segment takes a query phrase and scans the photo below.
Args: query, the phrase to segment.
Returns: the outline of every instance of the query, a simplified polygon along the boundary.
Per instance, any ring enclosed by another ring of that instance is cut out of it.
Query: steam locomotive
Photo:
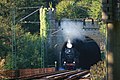
[[[60,60],[61,64],[61,67],[64,69],[70,70],[82,68],[80,69],[90,69],[90,68],[94,63],[95,65],[98,61],[102,60],[101,59],[100,49],[96,42],[92,39],[88,37],[85,37],[85,40],[77,39],[75,39],[71,41],[70,40],[66,41],[64,45],[63,46],[62,50],[61,51],[61,62]]]

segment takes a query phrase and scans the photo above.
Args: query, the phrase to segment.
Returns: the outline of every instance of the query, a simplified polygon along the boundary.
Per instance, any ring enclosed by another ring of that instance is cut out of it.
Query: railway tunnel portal
[[[58,33],[57,31],[56,37],[57,35],[56,39],[56,43],[58,43],[54,45],[56,45],[55,48],[56,52],[55,50],[55,54],[59,54],[57,55],[57,59],[59,59],[58,61],[61,59],[61,57],[60,59],[62,53],[61,51],[64,46],[65,42],[69,39],[71,40],[76,39],[82,40],[83,42],[88,41],[86,42],[91,42],[95,43],[95,44],[99,49],[96,53],[103,55],[103,54],[101,53],[105,53],[105,52],[106,40],[106,39],[104,35],[102,35],[102,34],[99,29],[100,29],[100,27],[97,21],[92,22],[92,20],[90,19],[85,20],[85,22],[81,20],[76,20],[64,19],[62,20],[61,21],[59,27],[61,29]],[[62,63],[61,63],[58,65],[62,65]],[[91,47],[94,45],[90,45]],[[96,56],[96,57],[100,57],[98,56],[100,55]],[[105,56],[105,54],[104,54],[104,58]],[[90,48],[89,46],[88,48]],[[93,49],[95,49],[94,47]]]

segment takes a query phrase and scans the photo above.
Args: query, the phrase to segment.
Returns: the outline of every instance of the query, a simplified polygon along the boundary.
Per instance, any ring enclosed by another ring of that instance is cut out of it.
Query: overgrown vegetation
[[[81,0],[83,1],[75,0],[69,0],[71,1],[65,0],[63,0],[60,2],[59,3],[56,7],[56,15],[58,19],[67,18],[74,19],[85,18],[89,18],[87,17],[97,19],[101,17],[101,6],[99,0]]]
[[[100,61],[96,64],[91,67],[90,71],[91,77],[90,75],[91,79],[92,80],[102,80],[106,78],[107,70],[106,66],[107,68],[106,64],[106,60],[102,60],[104,61]]]
[[[14,62],[13,58],[12,49],[12,34],[13,18],[15,15],[15,27],[16,47],[17,51],[16,53],[17,69],[24,68],[40,68],[41,62],[41,40],[43,37],[42,35],[40,38],[40,33],[44,29],[43,33],[41,33],[42,34],[43,34],[46,39],[46,33],[47,29],[46,26],[48,26],[48,23],[46,21],[47,16],[45,15],[48,14],[44,11],[43,12],[41,16],[43,16],[40,18],[44,18],[41,21],[41,25],[39,23],[37,24],[33,24],[27,23],[23,24],[19,23],[19,20],[26,16],[32,12],[36,10],[36,8],[29,9],[21,9],[24,7],[39,7],[43,6],[45,7],[49,7],[49,6],[48,2],[54,2],[54,0],[49,0],[47,3],[45,0],[0,0],[0,10],[1,8],[0,15],[0,50],[0,57],[1,65],[2,63],[1,70],[2,68],[9,69],[13,69]],[[22,21],[22,22],[27,21],[39,22],[39,12],[36,12],[36,13],[27,18],[23,20]],[[15,14],[13,14],[12,10],[15,10]],[[54,5],[53,6],[57,4],[50,4],[52,5],[50,6]],[[43,29],[42,26],[43,26],[44,26]],[[41,31],[40,28],[40,26],[41,27]],[[4,62],[2,61],[5,60]],[[47,9],[43,9],[45,10]]]
[[[15,16],[15,20],[16,24],[15,26],[16,36],[16,40],[17,54],[16,58],[17,64],[17,68],[34,68],[41,67],[39,66],[41,65],[36,63],[41,63],[40,60],[40,38],[39,34],[37,34],[39,31],[39,25],[37,24],[37,32],[36,34],[34,30],[35,27],[36,29],[36,25],[32,24],[29,26],[29,24],[19,24],[18,26],[17,20],[18,20],[24,16],[22,15],[26,15],[31,12],[27,10],[28,11],[23,10],[23,11],[18,10],[15,14],[16,15],[13,15],[12,11],[18,8],[19,7],[24,7],[37,6],[41,6],[46,4],[45,2],[41,0],[39,1],[34,1],[34,3],[31,2],[34,0],[4,0],[0,0],[0,10],[1,8],[0,15],[0,47],[0,60],[2,65],[1,64],[1,69],[5,68],[8,69],[12,69],[13,67],[13,63],[12,46],[12,31],[13,19],[12,21],[13,16]],[[37,17],[34,15],[29,18],[29,20],[34,20],[31,18],[37,19],[39,22],[39,16]],[[27,27],[29,27],[33,30],[32,31]],[[33,12],[36,9],[32,9]],[[33,35],[30,33],[35,33]],[[4,62],[3,64],[3,60],[5,60]],[[25,27],[24,29],[22,28]],[[25,64],[27,65],[22,65]],[[5,67],[2,66],[4,66],[5,64]]]
[[[56,7],[56,16],[58,19],[65,18],[74,19],[88,17],[89,16],[87,12],[88,9],[85,7],[76,3],[75,0],[69,0],[71,1],[64,0],[60,2]]]

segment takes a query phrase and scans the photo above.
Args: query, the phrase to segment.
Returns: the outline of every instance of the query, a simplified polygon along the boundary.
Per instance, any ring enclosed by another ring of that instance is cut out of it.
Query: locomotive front
[[[74,48],[74,46],[69,39],[65,44],[65,45],[63,49],[63,54],[61,55],[62,57],[62,64],[63,68],[67,70],[71,70],[76,69],[76,57],[74,56],[76,56]]]
[[[88,37],[86,37],[86,39],[84,41],[79,39],[75,39],[71,41],[69,40],[65,42],[62,48],[61,53],[61,58],[60,63],[61,61],[61,67],[66,70],[81,69],[90,69],[91,66],[95,64],[99,61],[101,60],[101,56],[100,49],[96,42],[92,39]]]

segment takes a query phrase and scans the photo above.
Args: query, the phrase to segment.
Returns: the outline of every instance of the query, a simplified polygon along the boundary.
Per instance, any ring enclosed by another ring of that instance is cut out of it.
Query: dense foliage
[[[88,9],[84,7],[76,4],[74,0],[66,1],[68,0],[64,0],[60,2],[56,7],[56,15],[58,19],[65,18],[73,18],[71,19],[79,18],[88,17],[88,13],[86,12],[87,10]]]
[[[81,0],[83,1],[75,0],[69,0],[71,1],[65,0],[63,0],[60,2],[59,3],[56,7],[56,15],[58,19],[65,18],[76,19],[80,18],[84,18],[88,17],[93,18],[95,19],[100,18],[100,14],[101,6],[99,0]]]
[[[104,61],[99,61],[99,62],[91,67],[90,71],[91,77],[90,75],[91,79],[92,80],[105,80],[106,75],[107,73],[107,69],[106,60],[102,60]]]
[[[17,45],[18,43],[17,50],[18,48],[17,53],[17,59],[18,63],[17,61],[18,70],[20,68],[39,68],[40,66],[41,61],[40,63],[41,59],[40,54],[40,37],[37,35],[36,34],[32,35],[29,33],[25,33],[23,36],[19,37],[18,41],[16,42],[18,42]],[[24,65],[25,64],[27,65]]]
[[[48,2],[47,2],[44,0],[0,0],[0,10],[1,8],[0,15],[0,24],[3,24],[1,25],[0,26],[0,62],[4,60],[5,58],[5,68],[10,69],[12,69],[14,64],[12,63],[14,63],[12,51],[12,34],[13,18],[15,15],[15,28],[16,46],[17,50],[16,54],[17,68],[36,68],[40,67],[41,63],[41,39],[39,35],[40,29],[40,25],[39,23],[35,24],[31,24],[27,23],[23,24],[20,23],[19,20],[36,10],[34,7],[39,7],[43,6],[45,7],[49,6]],[[29,17],[23,20],[22,22],[26,21],[30,21],[39,22],[39,11]],[[46,35],[45,28],[48,24],[47,25],[43,25],[46,23],[44,19],[43,18],[43,23],[41,23],[41,27],[44,26],[41,30],[44,28],[44,35]],[[45,20],[46,18],[45,14],[47,13],[43,13],[42,17],[45,17]],[[26,8],[22,8],[25,7],[33,7],[32,9]],[[54,2],[54,0],[49,0],[49,2]],[[15,14],[13,14],[13,9],[15,12]],[[52,7],[52,5],[54,6],[56,4],[51,4]],[[25,64],[27,65],[22,65]]]
[[[22,11],[18,10],[16,11],[15,15],[12,12],[14,8],[15,11],[15,8],[20,7],[24,7],[37,6],[41,6],[47,4],[44,1],[40,0],[38,0],[39,2],[36,1],[36,2],[32,0],[19,0],[20,1],[16,0],[0,0],[0,25],[1,23],[0,28],[0,62],[4,60],[5,58],[5,68],[10,69],[14,68],[13,67],[13,63],[12,65],[13,61],[12,48],[12,36],[13,16],[15,16],[16,25],[15,24],[16,29],[15,27],[16,34],[15,32],[16,36],[16,41],[17,53],[16,60],[18,61],[17,66],[17,68],[29,68],[40,67],[40,64],[36,64],[36,63],[40,63],[40,37],[36,35],[31,35],[29,31],[31,30],[28,30],[27,29],[27,28],[29,24],[23,24],[17,25],[20,23],[16,22],[21,18],[24,16],[22,15],[28,15],[26,14],[30,13],[27,9],[27,13],[25,10],[20,10]],[[34,30],[35,26],[35,25],[32,24],[32,25],[29,26]],[[38,18],[36,16],[31,16],[30,18],[32,19],[34,17],[34,18],[36,17],[39,21],[39,15]],[[38,27],[37,31],[39,32],[39,25],[37,25]],[[20,27],[24,27],[25,25],[25,30],[24,30]],[[36,31],[32,31],[30,32],[32,33]],[[35,3],[33,5],[32,1]],[[22,64],[28,64],[26,65],[22,66],[24,65]],[[26,29],[28,32],[26,32],[25,33]],[[34,11],[33,9],[32,11]]]
[[[1,23],[0,28],[0,51],[1,55],[0,53],[1,58],[4,58],[10,50],[11,42],[11,27],[10,29],[9,24],[4,24],[9,22],[6,21],[8,20],[4,20],[4,19],[1,15],[0,20],[0,25]]]

